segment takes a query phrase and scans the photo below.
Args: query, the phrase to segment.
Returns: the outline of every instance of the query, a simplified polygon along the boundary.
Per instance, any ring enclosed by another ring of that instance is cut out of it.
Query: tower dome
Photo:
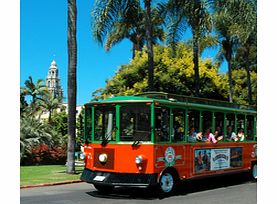
[[[50,69],[57,69],[57,65],[55,60],[54,60],[51,62]]]

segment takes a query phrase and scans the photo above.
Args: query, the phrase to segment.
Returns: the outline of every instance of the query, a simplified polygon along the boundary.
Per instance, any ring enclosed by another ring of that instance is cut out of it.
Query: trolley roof
[[[167,104],[179,106],[185,106],[193,108],[210,109],[218,110],[235,111],[252,113],[256,113],[256,108],[253,106],[242,105],[228,102],[227,101],[223,101],[210,99],[195,97],[181,95],[173,94],[162,92],[147,92],[139,94],[132,96],[118,96],[112,97],[102,100],[91,102],[84,105],[87,106],[98,104],[107,103],[126,103],[153,102],[157,102],[161,104]]]

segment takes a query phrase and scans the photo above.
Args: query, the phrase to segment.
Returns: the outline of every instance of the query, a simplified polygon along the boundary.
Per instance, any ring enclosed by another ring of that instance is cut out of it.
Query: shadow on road
[[[231,186],[240,185],[246,183],[257,182],[252,180],[249,174],[243,173],[231,175],[225,176],[221,176],[201,179],[182,182],[178,187],[177,192],[172,196],[181,196],[208,190],[213,190],[219,188],[229,187]],[[117,187],[112,193],[108,194],[101,193],[96,190],[89,192],[85,192],[89,195],[94,197],[110,199],[124,199],[131,200],[129,199],[144,200],[150,200],[161,199],[165,198],[157,193],[154,189],[137,188]]]
[[[224,188],[232,186],[240,185],[244,183],[251,183],[255,182],[248,173],[237,173],[239,174],[235,174],[226,176],[220,176],[207,178],[196,180],[186,181],[181,184],[178,189],[177,195],[183,195],[200,192],[202,191],[211,190],[219,188]]]
[[[87,192],[87,194],[94,197],[112,199],[124,199],[131,200],[129,199],[142,200],[152,200],[157,199],[157,195],[154,194],[156,193],[150,192],[149,193],[149,189],[143,188],[137,188],[117,187],[119,188],[115,188],[112,193],[108,194],[105,194],[97,191]]]

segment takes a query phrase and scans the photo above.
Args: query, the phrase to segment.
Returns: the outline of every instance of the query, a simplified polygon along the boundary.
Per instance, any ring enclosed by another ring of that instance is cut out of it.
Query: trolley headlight
[[[101,163],[105,163],[106,162],[108,157],[107,154],[103,153],[101,154],[100,154],[98,158]]]
[[[140,164],[143,163],[143,159],[141,155],[137,156],[136,155],[135,162],[136,164]]]

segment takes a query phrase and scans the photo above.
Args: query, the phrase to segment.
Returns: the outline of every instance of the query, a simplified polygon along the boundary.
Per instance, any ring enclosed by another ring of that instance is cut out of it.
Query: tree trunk
[[[153,52],[152,35],[152,31],[151,12],[151,0],[144,0],[144,3],[146,11],[145,15],[146,19],[146,32],[147,44],[148,62],[148,91],[154,91],[154,56]]]
[[[231,61],[229,60],[227,60],[228,66],[228,74],[229,88],[229,102],[233,103],[233,92],[232,77],[232,72]]]
[[[67,39],[68,47],[68,132],[67,167],[67,174],[71,174],[75,173],[75,153],[76,133],[76,85],[77,87],[76,80],[76,75],[77,53],[76,30],[76,21],[77,15],[76,0],[68,0],[68,41]]]
[[[232,68],[231,64],[232,52],[232,45],[229,39],[227,39],[222,42],[222,45],[225,52],[225,58],[227,62],[228,66],[228,74],[229,90],[229,102],[233,103],[233,92],[232,75]]]
[[[251,78],[250,72],[249,57],[249,52],[250,52],[248,47],[247,47],[245,58],[245,66],[247,74],[247,78],[248,94],[248,102],[250,106],[252,103],[252,93]]]
[[[52,110],[49,110],[48,123],[49,124],[51,124],[52,120]]]
[[[137,50],[138,51],[141,51],[140,47],[139,42],[133,42],[132,45],[133,45],[132,52],[132,59],[134,59],[136,55]]]
[[[194,32],[193,37],[193,55],[194,71],[194,75],[195,91],[195,96],[199,96],[200,83],[199,70],[199,47],[198,38]]]
[[[132,54],[132,59],[136,58],[135,57],[136,50],[135,45],[135,43],[133,43]]]

